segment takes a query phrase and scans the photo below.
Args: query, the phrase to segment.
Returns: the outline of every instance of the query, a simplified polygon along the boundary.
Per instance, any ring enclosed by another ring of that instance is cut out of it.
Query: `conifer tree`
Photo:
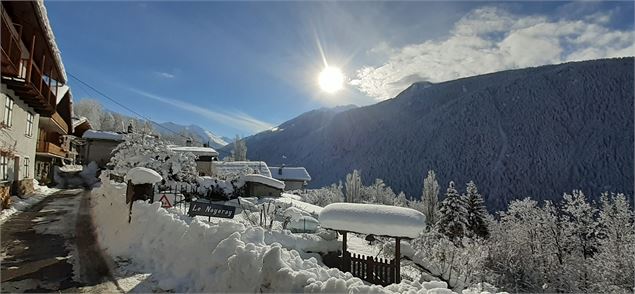
[[[463,236],[464,238],[467,225],[467,212],[464,200],[455,188],[453,181],[450,181],[445,197],[440,206],[439,213],[439,220],[437,223],[438,231],[445,234],[448,238],[456,243],[460,241]]]
[[[467,230],[466,234],[471,237],[476,236],[483,238],[487,238],[489,236],[489,232],[487,224],[487,212],[483,198],[479,192],[474,182],[470,181],[467,185],[466,190],[465,201],[467,213]]]

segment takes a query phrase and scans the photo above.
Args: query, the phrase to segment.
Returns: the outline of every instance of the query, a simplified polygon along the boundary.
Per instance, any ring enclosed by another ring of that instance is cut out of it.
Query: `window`
[[[9,161],[7,156],[0,156],[0,179],[4,181],[8,180],[8,161]]]
[[[33,134],[33,126],[34,116],[32,113],[28,112],[27,113],[27,123],[25,136],[31,137]]]
[[[5,107],[3,121],[4,124],[9,127],[12,126],[12,117],[13,113],[14,101],[10,97],[6,97],[5,102]]]
[[[30,159],[29,157],[25,157],[24,160],[24,178],[29,178],[29,174],[30,168],[29,170],[30,164]]]

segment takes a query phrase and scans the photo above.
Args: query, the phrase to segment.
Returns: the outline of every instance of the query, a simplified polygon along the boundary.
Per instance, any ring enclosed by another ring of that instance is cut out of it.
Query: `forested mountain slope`
[[[310,187],[319,187],[341,180],[354,169],[360,169],[366,185],[380,177],[397,192],[402,190],[410,197],[420,197],[424,175],[429,168],[435,170],[444,190],[450,180],[456,181],[461,190],[467,181],[474,180],[484,195],[490,209],[503,208],[510,199],[529,197],[540,200],[558,198],[563,192],[579,189],[595,199],[601,191],[618,191],[633,195],[633,100],[633,57],[569,63],[493,73],[435,84],[417,82],[392,99],[365,107],[332,110],[322,109],[306,113],[281,125],[278,130],[259,133],[246,139],[249,159],[262,160],[273,166],[283,164],[305,166],[313,178]]]

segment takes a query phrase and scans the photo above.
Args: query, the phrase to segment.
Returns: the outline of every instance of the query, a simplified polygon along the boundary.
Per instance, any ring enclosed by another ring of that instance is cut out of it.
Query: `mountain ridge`
[[[552,199],[574,189],[581,189],[594,199],[605,190],[632,194],[633,170],[633,133],[625,134],[624,130],[633,129],[633,57],[567,63],[492,73],[438,83],[414,83],[394,98],[371,105],[335,112],[307,112],[280,125],[281,130],[263,132],[246,138],[249,159],[266,161],[270,165],[288,164],[306,166],[313,179],[309,187],[317,187],[343,180],[346,173],[359,168],[366,184],[380,177],[396,191],[404,190],[411,198],[420,196],[424,174],[430,169],[436,170],[443,188],[452,179],[460,186],[473,179],[483,192],[490,207],[503,208],[509,200],[530,196],[539,200]]]

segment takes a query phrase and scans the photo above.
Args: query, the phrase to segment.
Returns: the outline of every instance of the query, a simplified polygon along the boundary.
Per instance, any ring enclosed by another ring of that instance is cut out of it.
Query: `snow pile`
[[[244,185],[244,181],[240,178],[228,179],[224,180],[211,177],[207,176],[200,176],[196,178],[196,183],[197,189],[200,194],[208,193],[207,197],[212,198],[219,198],[230,199],[238,197],[242,193],[241,189],[242,189]]]
[[[34,182],[35,192],[23,198],[16,196],[11,196],[11,200],[10,207],[6,209],[2,209],[0,212],[0,224],[6,221],[9,217],[18,212],[23,211],[59,190],[54,188],[49,188],[45,186],[40,186],[35,179]]]
[[[281,202],[290,204],[294,207],[296,207],[304,211],[309,213],[309,214],[317,217],[320,213],[323,208],[319,206],[308,203],[298,200],[296,195],[286,193],[282,193],[282,197],[274,199],[276,200],[274,201]]]
[[[124,139],[123,135],[118,133],[106,131],[88,130],[82,135],[82,138],[87,139],[105,140],[118,141],[123,141]]]
[[[319,215],[320,226],[329,229],[386,236],[414,238],[424,231],[425,224],[425,216],[420,212],[413,209],[394,206],[369,204],[347,203],[334,203],[328,205],[322,209]]]
[[[254,182],[259,183],[282,190],[283,190],[285,186],[284,182],[277,180],[273,178],[258,174],[247,174],[241,176],[244,182]]]
[[[325,267],[314,257],[303,259],[298,251],[285,249],[278,243],[267,244],[266,242],[293,236],[282,234],[268,234],[261,227],[244,225],[230,220],[221,220],[217,223],[208,224],[200,220],[176,215],[160,207],[160,203],[149,204],[141,201],[134,202],[131,224],[127,222],[128,210],[123,196],[126,190],[126,184],[110,182],[103,176],[103,185],[92,192],[93,213],[96,221],[98,241],[113,258],[120,257],[131,259],[141,270],[152,273],[161,288],[177,292],[308,292],[389,293],[393,292],[428,293],[439,293],[445,290],[433,289],[429,292],[421,283],[406,281],[385,287],[368,285],[348,273]]]
[[[142,167],[136,167],[129,170],[125,176],[126,182],[129,181],[136,185],[143,184],[153,184],[161,181],[164,179],[157,172],[151,169],[146,168]]]
[[[91,187],[96,184],[99,180],[97,177],[97,173],[99,169],[98,165],[93,161],[86,166],[76,165],[69,165],[61,167],[55,166],[54,169],[54,180],[58,188],[68,188],[87,187]]]

